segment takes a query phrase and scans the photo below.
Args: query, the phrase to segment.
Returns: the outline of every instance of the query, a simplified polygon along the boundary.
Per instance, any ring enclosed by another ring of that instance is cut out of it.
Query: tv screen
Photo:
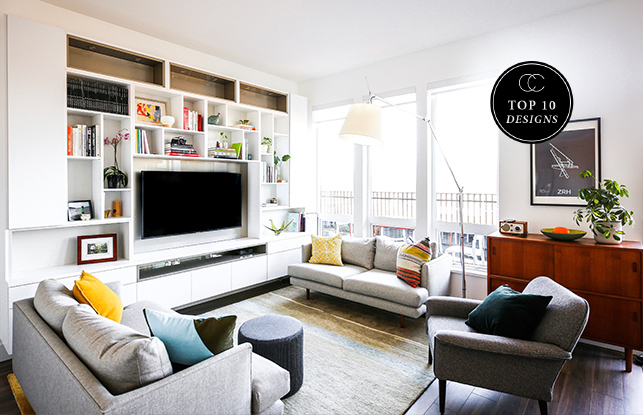
[[[215,172],[141,171],[141,206],[142,238],[149,238],[209,231],[240,227],[242,223],[242,194],[241,173]]]

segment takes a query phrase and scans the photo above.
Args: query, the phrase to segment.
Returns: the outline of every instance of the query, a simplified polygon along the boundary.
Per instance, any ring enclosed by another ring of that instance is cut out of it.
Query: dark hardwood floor
[[[600,415],[630,415],[643,414],[643,369],[635,364],[631,373],[625,372],[624,354],[590,345],[579,343],[573,354],[573,359],[565,365],[555,385],[553,401],[549,405],[549,415],[595,414]],[[446,392],[446,415],[496,414],[517,415],[535,415],[540,414],[537,401],[448,381]],[[436,380],[405,414],[408,415],[439,415],[438,384]]]
[[[20,415],[19,409],[14,399],[7,377],[12,371],[12,367],[11,360],[0,362],[0,414],[5,415]]]

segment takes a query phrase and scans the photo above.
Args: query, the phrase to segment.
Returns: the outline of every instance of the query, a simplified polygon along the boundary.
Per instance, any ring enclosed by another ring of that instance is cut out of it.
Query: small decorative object
[[[221,139],[222,143],[222,147],[225,148],[229,148],[229,142],[228,137],[224,132],[220,132]]]
[[[208,117],[208,124],[213,125],[219,125],[220,119],[220,113],[216,114],[218,115],[212,115]]]
[[[273,141],[272,138],[268,137],[263,137],[261,142],[262,148],[261,152],[264,154],[268,154],[270,153],[270,149],[272,145]]]
[[[104,178],[107,182],[107,187],[110,188],[126,187],[128,183],[127,175],[118,168],[118,154],[117,156],[118,146],[122,140],[128,140],[130,136],[128,129],[124,128],[117,132],[116,137],[112,138],[106,137],[103,144],[107,145],[110,144],[114,149],[114,165],[104,168]]]
[[[634,222],[632,216],[635,212],[626,210],[620,203],[620,197],[629,197],[629,193],[625,186],[620,184],[613,180],[607,179],[600,181],[595,178],[589,170],[581,172],[580,176],[584,178],[591,177],[596,183],[598,187],[590,187],[584,188],[579,191],[579,198],[586,201],[586,206],[575,211],[574,216],[576,224],[580,225],[583,220],[587,221],[594,235],[596,242],[608,244],[620,244],[622,241],[620,236],[625,234],[622,230],[622,225],[632,225]]]
[[[68,201],[68,220],[73,221],[84,220],[81,215],[87,214],[89,215],[89,219],[91,219],[92,211],[91,200],[85,200],[81,201]]]
[[[117,234],[109,234],[78,236],[77,239],[77,265],[102,262],[115,261],[117,260]]]
[[[136,97],[137,118],[137,122],[141,122],[157,124],[162,124],[162,118],[166,113],[166,103],[161,101],[151,100],[153,99],[142,98]]]
[[[91,218],[91,214],[87,213],[84,213],[80,215],[82,221],[89,221]]]
[[[278,202],[277,198],[273,198],[275,197],[268,199],[268,204],[275,205],[279,204],[278,203]]]
[[[560,227],[554,228],[546,228],[540,229],[541,233],[551,238],[556,240],[569,241],[581,238],[586,235],[587,232],[580,230],[571,229]],[[563,232],[564,228],[567,232]]]
[[[111,209],[108,209],[104,211],[104,218],[108,218],[110,213],[111,213]]]
[[[115,217],[120,217],[121,215],[121,201],[119,200],[114,200],[112,204],[112,216]]]
[[[175,118],[172,116],[167,115],[161,117],[161,122],[164,127],[171,127],[173,126],[175,122]]]
[[[273,232],[274,232],[275,236],[277,236],[281,234],[292,222],[292,219],[287,225],[284,219],[281,226],[278,229],[273,222],[271,218],[270,221],[270,227],[265,225],[263,226],[265,227]]]
[[[249,125],[249,122],[251,121],[247,120],[239,120],[240,124],[243,125]]]
[[[276,151],[274,151],[274,158],[275,170],[277,182],[285,182],[285,181],[282,177],[282,163],[287,161],[290,160],[291,156],[287,154],[283,155],[281,158],[276,155]]]

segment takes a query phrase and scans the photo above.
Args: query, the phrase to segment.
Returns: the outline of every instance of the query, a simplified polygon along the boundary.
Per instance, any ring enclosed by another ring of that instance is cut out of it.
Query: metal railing
[[[484,225],[497,225],[498,221],[497,194],[475,193],[463,193],[464,222],[468,223]],[[458,193],[436,193],[436,217],[438,221],[447,222],[458,222],[458,216],[459,212],[458,203]]]
[[[354,200],[353,191],[320,191],[320,213],[347,215],[352,215],[353,213]]]

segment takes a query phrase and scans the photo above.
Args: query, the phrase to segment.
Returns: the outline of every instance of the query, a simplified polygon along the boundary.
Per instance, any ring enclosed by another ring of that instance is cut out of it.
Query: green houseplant
[[[288,162],[286,161],[290,160],[291,156],[287,154],[283,155],[281,158],[276,155],[276,151],[273,152],[274,156],[274,162],[276,173],[277,182],[283,182],[281,169],[283,162]]]
[[[262,153],[267,154],[269,154],[270,150],[271,147],[273,142],[272,138],[268,137],[263,137],[261,143],[262,147]]]
[[[626,209],[620,204],[620,198],[625,197],[629,197],[629,193],[625,186],[620,184],[613,180],[607,179],[600,181],[595,178],[590,171],[587,170],[580,173],[580,177],[584,178],[591,177],[598,185],[598,187],[590,187],[584,188],[579,191],[579,198],[583,200],[587,203],[585,207],[578,209],[574,212],[574,218],[577,225],[580,225],[584,220],[588,222],[597,242],[601,243],[618,244],[621,242],[621,235],[625,235],[622,229],[622,225],[631,225],[635,222],[631,216],[635,213]]]
[[[130,136],[128,129],[125,128],[118,131],[115,137],[113,138],[106,137],[104,141],[104,145],[111,145],[114,149],[114,166],[109,166],[104,168],[104,179],[107,183],[107,187],[110,188],[126,187],[128,183],[128,177],[123,171],[119,169],[117,152],[119,143],[124,140],[128,140]]]

